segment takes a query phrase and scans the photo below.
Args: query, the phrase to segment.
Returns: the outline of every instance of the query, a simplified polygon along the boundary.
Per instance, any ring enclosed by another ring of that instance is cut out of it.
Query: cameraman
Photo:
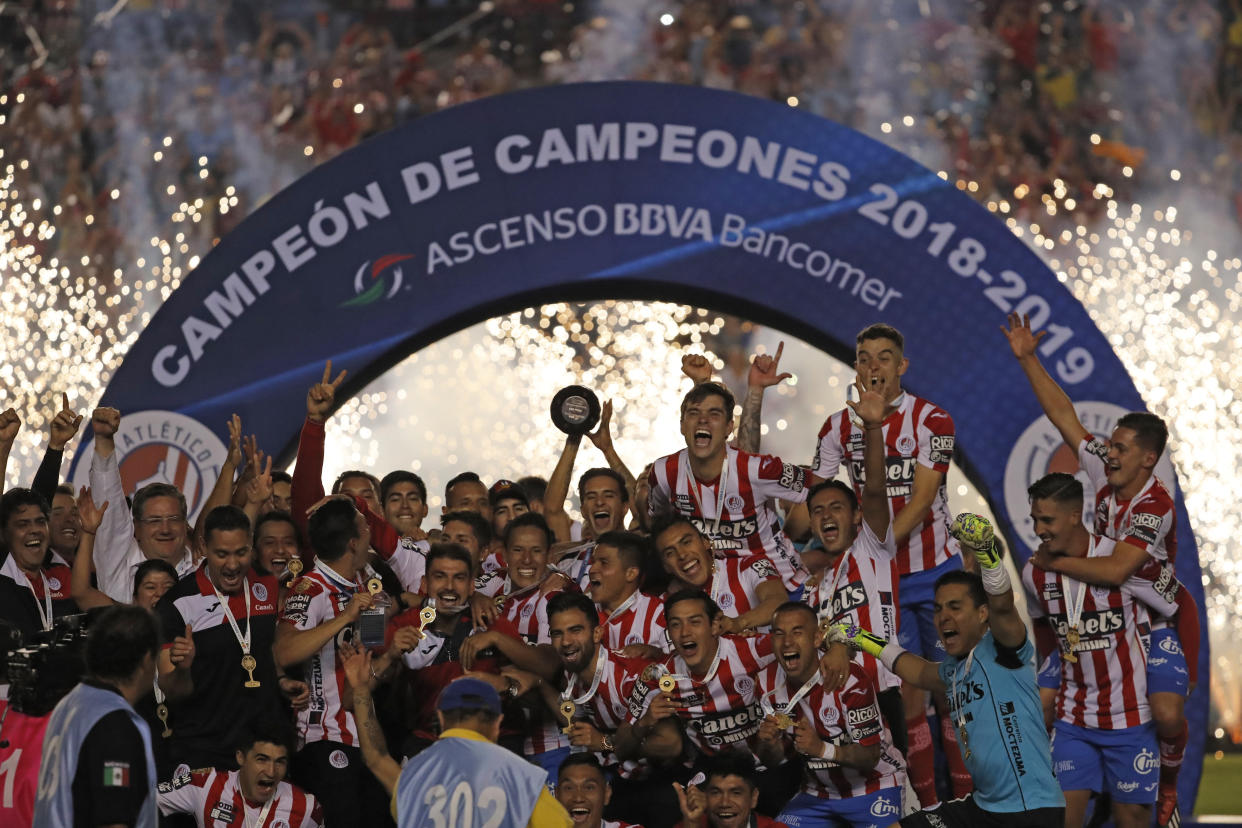
[[[58,704],[51,715],[44,743],[34,821],[34,826],[109,826],[120,825],[153,828],[156,824],[156,780],[149,728],[132,706],[153,688],[159,645],[157,621],[149,611],[133,606],[118,606],[105,611],[90,628],[85,648],[86,678]]]

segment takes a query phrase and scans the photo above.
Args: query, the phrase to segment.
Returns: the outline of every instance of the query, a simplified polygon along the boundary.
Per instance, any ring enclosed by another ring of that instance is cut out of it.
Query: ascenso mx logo
[[[380,258],[373,263],[369,260],[363,263],[356,272],[354,279],[355,297],[341,303],[341,307],[354,307],[367,306],[383,299],[393,298],[403,285],[403,271],[398,263],[413,258],[412,254],[390,254]]]

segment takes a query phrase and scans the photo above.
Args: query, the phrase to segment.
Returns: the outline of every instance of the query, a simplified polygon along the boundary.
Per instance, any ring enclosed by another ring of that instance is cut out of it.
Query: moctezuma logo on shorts
[[[355,273],[354,282],[354,297],[342,303],[339,307],[358,307],[367,306],[384,299],[390,299],[401,289],[404,279],[403,271],[399,263],[412,258],[413,254],[390,254],[373,261],[369,260],[361,264]]]

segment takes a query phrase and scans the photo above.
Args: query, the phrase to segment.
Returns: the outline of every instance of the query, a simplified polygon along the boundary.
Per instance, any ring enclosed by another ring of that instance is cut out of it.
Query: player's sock
[[[1187,739],[1188,726],[1184,721],[1178,735],[1172,739],[1159,738],[1160,761],[1159,786],[1156,814],[1157,825],[1163,826],[1169,824],[1176,806],[1178,777],[1182,763]]]
[[[909,745],[907,756],[908,773],[923,808],[931,807],[939,802],[935,787],[934,758],[930,725],[925,715],[916,715],[906,720]]]
[[[963,798],[973,790],[973,784],[971,776],[965,766],[958,740],[958,735],[951,719],[947,716],[940,718],[942,742],[942,746],[949,769],[949,774],[954,798]]]

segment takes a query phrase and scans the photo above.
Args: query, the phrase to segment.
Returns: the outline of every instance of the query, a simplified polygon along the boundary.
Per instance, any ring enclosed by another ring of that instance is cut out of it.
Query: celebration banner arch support
[[[621,82],[557,86],[480,100],[407,123],[323,164],[266,203],[217,246],[161,307],[118,369],[101,400],[125,413],[117,444],[128,489],[153,478],[180,482],[192,504],[201,504],[224,456],[226,417],[237,411],[263,444],[292,450],[304,415],[304,390],[320,377],[325,359],[351,373],[343,400],[406,355],[469,324],[542,302],[631,298],[669,300],[733,313],[788,332],[849,362],[857,330],[883,320],[904,331],[912,367],[905,385],[949,410],[957,425],[957,458],[988,501],[1021,560],[1035,542],[1028,527],[1025,485],[1055,464],[1060,446],[996,329],[1010,310],[1030,314],[1034,325],[1049,331],[1040,355],[1075,400],[1089,429],[1106,435],[1121,412],[1146,407],[1124,367],[1085,311],[1041,260],[987,211],[947,181],[896,151],[841,125],[780,104],[731,93],[683,86]],[[1200,772],[1207,708],[1208,647],[1200,649],[1201,686],[1188,703],[1191,739],[1182,774],[1183,802],[1192,802]],[[1197,551],[1180,491],[1177,574],[1199,601],[1202,628],[1207,630]],[[86,478],[89,442],[74,457],[74,480]]]

